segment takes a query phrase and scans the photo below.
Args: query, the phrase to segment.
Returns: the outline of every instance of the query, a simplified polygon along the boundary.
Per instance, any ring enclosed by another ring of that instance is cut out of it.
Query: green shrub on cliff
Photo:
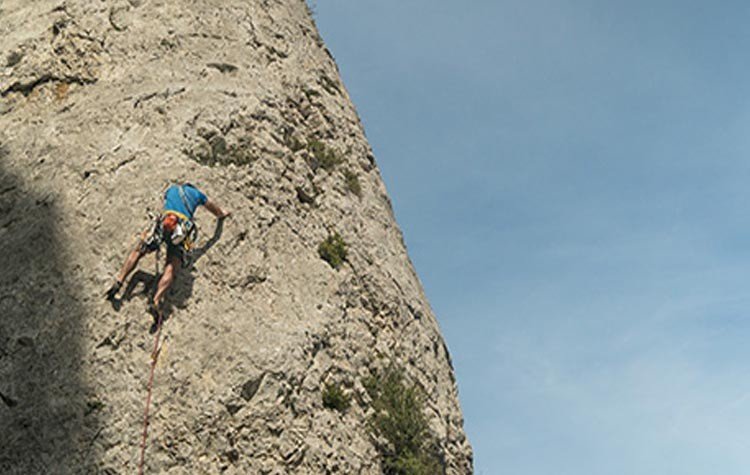
[[[308,151],[313,155],[318,166],[328,171],[331,171],[343,161],[335,152],[335,151],[329,148],[323,143],[316,139],[310,139],[307,144]]]
[[[344,170],[343,173],[346,187],[348,191],[361,198],[362,195],[362,191],[358,176],[357,174],[349,170]]]
[[[414,385],[407,385],[404,380],[403,371],[392,366],[382,372],[365,379],[363,384],[372,400],[373,414],[368,421],[371,431],[379,440],[378,448],[381,454],[383,470],[386,475],[435,475],[443,472],[437,451],[435,441],[424,413],[424,395],[420,389]]]
[[[333,409],[343,413],[350,407],[351,401],[351,396],[347,395],[342,389],[340,385],[334,384],[326,384],[322,394],[322,398],[323,406],[329,409]]]
[[[319,245],[318,250],[320,257],[330,264],[334,269],[338,269],[347,257],[346,244],[343,239],[338,233],[334,233]]]

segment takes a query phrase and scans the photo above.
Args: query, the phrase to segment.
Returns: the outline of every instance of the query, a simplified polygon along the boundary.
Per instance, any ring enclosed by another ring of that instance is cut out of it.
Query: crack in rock
[[[224,73],[229,73],[234,72],[238,70],[238,67],[234,65],[226,63],[208,63],[207,66],[211,68],[217,69],[219,72]]]
[[[86,78],[78,76],[62,76],[62,77],[51,74],[46,74],[28,82],[16,82],[1,92],[0,97],[4,97],[13,92],[21,92],[26,98],[38,87],[46,84],[53,83],[88,85],[95,83],[97,79]]]
[[[248,401],[253,398],[259,389],[262,382],[265,376],[265,372],[258,377],[249,379],[242,387],[240,395],[244,400]]]

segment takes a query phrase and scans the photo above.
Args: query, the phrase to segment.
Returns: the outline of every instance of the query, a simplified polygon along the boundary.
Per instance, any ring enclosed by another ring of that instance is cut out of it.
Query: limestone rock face
[[[191,265],[181,270],[167,298],[167,315],[155,374],[146,473],[382,474],[381,460],[366,421],[371,410],[362,379],[391,361],[405,368],[406,379],[426,392],[425,415],[438,442],[446,474],[472,473],[472,452],[465,435],[450,356],[407,254],[361,123],[303,0],[4,0],[0,2],[0,429],[0,474],[136,473],[153,340],[146,300],[157,271],[154,254],[144,257],[123,300],[114,306],[101,297],[140,231],[149,226],[148,212],[159,212],[162,193],[170,182],[190,181],[235,215],[220,226],[205,209],[195,216],[202,233]],[[319,244],[337,232],[347,245],[347,257],[337,270],[320,257]],[[326,384],[339,384],[353,400],[344,413],[324,407],[321,394]]]

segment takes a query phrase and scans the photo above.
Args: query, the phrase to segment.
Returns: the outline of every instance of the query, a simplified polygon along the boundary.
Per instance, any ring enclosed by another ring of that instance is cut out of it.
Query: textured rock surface
[[[75,0],[0,0],[0,306],[0,473],[133,473],[137,466],[151,341],[144,289],[155,273],[153,256],[143,259],[130,295],[117,310],[100,297],[139,231],[147,225],[147,211],[160,208],[160,193],[173,180],[190,180],[236,214],[220,229],[205,210],[196,216],[204,234],[194,266],[181,272],[168,298],[169,314],[157,370],[146,469],[152,473],[381,473],[377,453],[365,424],[369,404],[361,379],[392,359],[405,366],[408,377],[428,393],[426,412],[442,448],[447,474],[471,473],[471,449],[464,434],[451,360],[406,252],[361,123],[302,0],[253,1]],[[335,231],[348,243],[348,260],[336,271],[318,256],[318,244]],[[345,414],[322,407],[321,390],[329,382],[341,383],[355,399]]]

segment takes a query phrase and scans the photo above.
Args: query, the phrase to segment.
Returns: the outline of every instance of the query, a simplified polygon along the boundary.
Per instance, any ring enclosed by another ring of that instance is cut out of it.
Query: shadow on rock
[[[81,373],[84,310],[79,303],[80,294],[72,277],[73,267],[66,257],[63,234],[58,227],[61,220],[54,194],[33,189],[8,168],[11,161],[10,151],[0,143],[0,238],[2,245],[0,256],[0,390],[0,474],[70,473],[94,470],[96,463],[91,447],[96,436],[100,432],[97,413],[102,403],[86,390]]]

